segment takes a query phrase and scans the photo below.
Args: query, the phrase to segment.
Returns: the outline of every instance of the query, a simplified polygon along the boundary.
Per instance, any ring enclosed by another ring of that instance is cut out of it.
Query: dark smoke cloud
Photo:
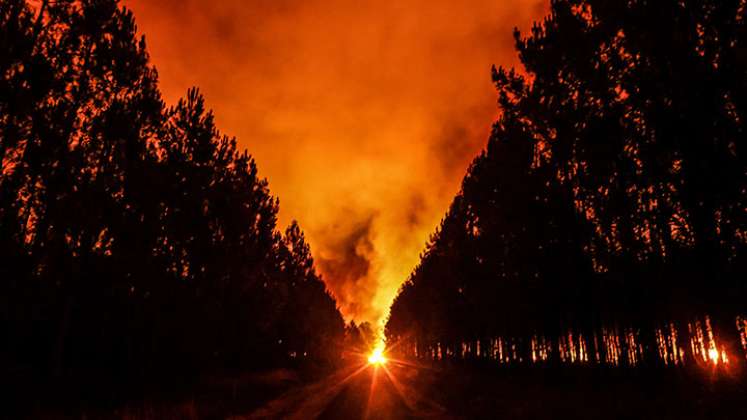
[[[372,231],[375,215],[369,215],[362,218],[355,217],[351,211],[341,215],[340,221],[329,226],[319,234],[327,239],[318,251],[319,256],[316,261],[318,267],[324,275],[325,282],[338,299],[342,310],[350,319],[359,318],[372,311],[368,297],[375,293],[377,285],[375,277],[373,278],[372,261],[375,250],[375,246],[372,235]]]

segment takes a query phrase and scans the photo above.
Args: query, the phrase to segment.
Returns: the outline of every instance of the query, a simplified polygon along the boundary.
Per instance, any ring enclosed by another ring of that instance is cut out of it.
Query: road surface
[[[709,371],[672,369],[646,370],[600,369],[590,366],[554,370],[547,367],[506,369],[484,365],[418,365],[390,360],[384,367],[362,363],[342,369],[318,382],[296,388],[240,419],[290,418],[295,419],[401,419],[416,418],[441,419],[504,418],[508,419],[571,418],[576,420],[605,418],[614,419],[672,419],[747,418],[747,406],[743,403],[747,390],[747,378],[735,371]]]
[[[382,365],[377,364],[361,363],[342,369],[320,381],[294,390],[269,403],[245,417],[237,417],[236,419],[255,419],[278,418],[301,419],[370,419],[451,418],[443,408],[416,391],[413,381],[422,370],[428,368],[392,361]]]

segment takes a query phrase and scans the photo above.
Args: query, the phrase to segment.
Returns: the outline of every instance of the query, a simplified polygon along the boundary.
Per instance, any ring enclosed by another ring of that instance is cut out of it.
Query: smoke
[[[226,0],[207,2],[196,0],[124,0],[134,10],[140,31],[146,35],[153,61],[158,68],[165,99],[172,104],[191,86],[199,86],[216,114],[218,126],[256,156],[261,174],[268,178],[273,193],[281,199],[280,223],[297,219],[306,232],[320,271],[347,319],[376,323],[384,318],[396,291],[412,270],[428,238],[448,206],[470,161],[481,150],[497,112],[490,76],[491,64],[511,66],[517,62],[511,34],[515,25],[525,29],[546,12],[548,0],[480,0],[457,2],[450,0],[418,0],[385,2],[378,0],[278,0],[268,1]]]
[[[359,318],[374,311],[368,298],[375,293],[377,286],[372,263],[375,258],[375,244],[372,237],[372,228],[374,221],[374,214],[359,217],[349,210],[338,215],[340,222],[324,227],[317,236],[325,238],[318,247],[316,260],[317,266],[324,274],[328,286],[336,296],[343,312],[350,318]]]

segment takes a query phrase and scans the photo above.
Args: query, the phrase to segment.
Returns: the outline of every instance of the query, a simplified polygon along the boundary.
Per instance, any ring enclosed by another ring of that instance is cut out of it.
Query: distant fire
[[[387,359],[384,355],[384,350],[383,346],[377,346],[372,352],[369,356],[368,359],[369,364],[374,365],[383,365],[387,363]]]

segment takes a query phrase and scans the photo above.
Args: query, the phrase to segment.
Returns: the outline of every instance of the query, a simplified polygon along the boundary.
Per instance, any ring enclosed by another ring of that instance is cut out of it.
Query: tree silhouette
[[[708,321],[729,353],[740,351],[733,328],[735,316],[744,313],[745,184],[747,173],[739,139],[744,135],[745,60],[744,47],[746,26],[741,2],[637,1],[617,3],[589,0],[552,1],[550,15],[524,38],[516,31],[516,45],[525,73],[495,68],[492,76],[498,90],[501,115],[495,125],[486,149],[471,165],[458,195],[415,270],[394,302],[386,333],[392,342],[410,337],[425,349],[461,344],[477,347],[476,341],[515,340],[525,358],[529,351],[526,343],[549,337],[557,357],[565,346],[586,347],[611,337],[628,341],[611,347],[632,354],[627,362],[638,363],[638,355],[654,363],[662,326],[678,323],[679,337],[688,337],[687,324],[709,313]],[[602,359],[611,348],[594,344]]]
[[[91,388],[155,379],[172,381],[205,373],[286,365],[295,359],[333,362],[339,358],[344,325],[335,303],[316,274],[308,245],[295,222],[282,236],[277,229],[278,200],[272,196],[251,155],[238,149],[235,140],[219,133],[200,93],[194,88],[172,108],[165,108],[158,89],[156,71],[149,62],[144,39],[138,38],[132,13],[114,0],[42,1],[36,8],[21,0],[0,1],[0,140],[0,327],[4,335],[0,348],[4,364],[40,383],[51,377]]]

